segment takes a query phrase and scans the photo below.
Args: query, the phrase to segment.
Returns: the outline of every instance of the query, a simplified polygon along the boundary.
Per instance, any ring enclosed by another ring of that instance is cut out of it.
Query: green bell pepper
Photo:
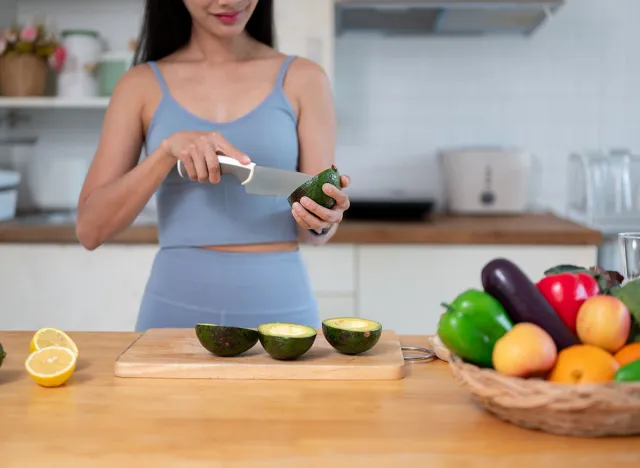
[[[440,318],[438,326],[438,335],[447,348],[465,361],[473,363],[481,367],[493,368],[492,355],[495,343],[513,327],[513,323],[503,306],[496,298],[483,291],[475,289],[469,289],[458,295],[451,304],[441,303],[447,309]]]
[[[613,380],[619,382],[640,382],[640,360],[636,360],[621,367],[619,369],[616,373]]]

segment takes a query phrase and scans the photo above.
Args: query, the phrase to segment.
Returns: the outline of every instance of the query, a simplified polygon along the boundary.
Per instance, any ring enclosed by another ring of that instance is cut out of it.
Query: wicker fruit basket
[[[462,361],[458,356],[451,354],[449,365],[455,378],[470,390],[474,401],[490,413],[503,420],[524,428],[538,430],[558,435],[584,437],[627,436],[640,434],[640,383],[625,383],[615,382],[593,385],[564,385],[552,383],[544,380],[515,378],[503,375],[492,369],[481,368]]]

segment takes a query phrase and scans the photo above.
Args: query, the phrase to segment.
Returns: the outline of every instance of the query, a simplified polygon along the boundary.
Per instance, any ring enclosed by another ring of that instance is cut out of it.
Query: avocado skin
[[[4,351],[4,350],[1,343],[0,346],[0,368],[2,365],[3,361],[7,354]]]
[[[200,343],[206,350],[219,357],[231,357],[236,356],[245,352],[252,348],[258,341],[258,334],[256,330],[246,328],[227,326],[211,326],[204,324],[197,324],[195,327],[196,335]]]
[[[305,354],[312,346],[315,341],[317,334],[306,337],[284,337],[268,335],[259,333],[259,339],[264,349],[273,359],[280,360],[293,360],[298,358]]]
[[[322,189],[323,185],[328,183],[333,185],[339,189],[341,188],[340,179],[340,175],[335,165],[332,165],[331,167],[321,172],[300,186],[288,197],[288,201],[291,207],[296,202],[300,202],[301,198],[306,196],[320,205],[328,209],[332,209],[336,202],[333,198],[325,194]]]
[[[358,331],[342,329],[330,326],[323,322],[322,327],[323,335],[329,344],[340,353],[348,355],[355,355],[363,353],[373,348],[378,342],[381,336],[382,328],[371,331]]]

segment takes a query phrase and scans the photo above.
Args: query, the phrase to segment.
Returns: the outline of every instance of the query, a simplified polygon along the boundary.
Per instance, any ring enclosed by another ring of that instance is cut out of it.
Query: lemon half
[[[56,346],[48,346],[48,347],[37,350],[30,354],[25,363],[25,368],[34,381],[40,385],[46,387],[56,387],[64,384],[71,376],[75,370],[77,359],[76,355],[73,351],[66,347]]]
[[[56,346],[65,347],[71,350],[77,357],[78,353],[78,348],[71,338],[63,331],[53,328],[42,328],[36,332],[32,338],[30,345],[30,351],[31,353],[37,350],[52,346]]]

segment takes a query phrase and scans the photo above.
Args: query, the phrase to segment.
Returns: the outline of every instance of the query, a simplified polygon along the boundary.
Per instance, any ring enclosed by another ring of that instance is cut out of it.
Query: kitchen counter
[[[590,229],[548,213],[513,216],[457,216],[439,215],[429,222],[371,222],[345,220],[331,241],[334,244],[344,243],[365,244],[388,244],[507,245],[600,245],[603,235],[598,231]],[[77,244],[73,222],[60,223],[12,221],[0,224],[0,243],[36,243]],[[155,224],[142,223],[129,228],[115,238],[109,243],[122,244],[157,244],[157,230]]]
[[[493,418],[471,403],[468,392],[454,381],[445,362],[408,363],[405,380],[381,382],[260,381],[125,379],[113,377],[114,360],[139,335],[135,333],[70,333],[81,351],[77,370],[65,387],[49,389],[36,386],[23,368],[32,332],[0,332],[0,340],[8,354],[0,371],[0,409],[3,430],[0,445],[2,467],[50,466],[81,467],[240,467],[379,467],[429,466],[436,467],[470,466],[477,468],[558,466],[588,468],[640,467],[640,438],[596,439],[565,438],[523,429]],[[426,336],[402,336],[403,344],[426,346]]]

